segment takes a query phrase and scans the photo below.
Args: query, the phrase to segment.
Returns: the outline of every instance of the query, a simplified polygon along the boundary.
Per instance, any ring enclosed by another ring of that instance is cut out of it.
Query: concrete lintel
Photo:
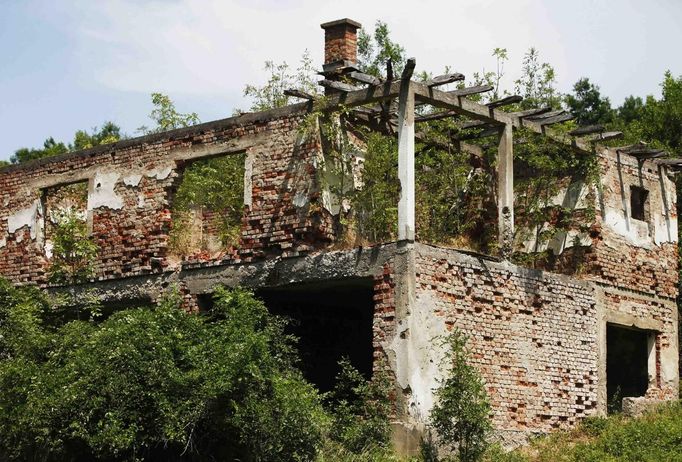
[[[660,321],[650,318],[637,317],[631,314],[612,310],[610,309],[605,310],[607,323],[614,324],[625,327],[630,327],[638,329],[659,332],[666,330],[664,324]]]

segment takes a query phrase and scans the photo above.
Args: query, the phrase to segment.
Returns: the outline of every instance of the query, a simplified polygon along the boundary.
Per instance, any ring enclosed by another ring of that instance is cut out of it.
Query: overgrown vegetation
[[[474,462],[480,460],[487,448],[489,434],[492,429],[489,416],[490,410],[487,394],[478,370],[469,363],[469,355],[466,345],[467,337],[455,330],[443,341],[447,351],[445,367],[449,367],[447,375],[435,392],[436,402],[430,416],[430,422],[440,444],[456,454],[458,460],[462,462]]]
[[[14,288],[6,281],[0,280],[0,429],[0,460],[199,460],[290,461],[328,460],[345,453],[349,460],[366,460],[379,454],[389,454],[388,444],[390,404],[385,380],[367,381],[345,361],[334,392],[326,398],[305,381],[297,367],[296,339],[284,333],[285,321],[270,315],[262,303],[245,290],[217,290],[211,312],[190,315],[182,309],[180,296],[170,293],[157,306],[125,309],[100,322],[75,320],[68,312],[55,311],[50,299],[34,288]]]
[[[498,448],[489,452],[485,460],[492,462],[592,462],[677,461],[682,460],[682,404],[676,403],[661,405],[658,409],[639,418],[629,418],[619,415],[606,418],[588,418],[577,428],[568,432],[558,433],[532,441],[531,446],[506,453]]]
[[[170,248],[176,255],[188,255],[195,252],[225,249],[238,243],[244,206],[244,180],[245,154],[235,154],[222,157],[192,162],[184,171],[182,180],[174,199],[172,212],[173,220],[170,238]]]

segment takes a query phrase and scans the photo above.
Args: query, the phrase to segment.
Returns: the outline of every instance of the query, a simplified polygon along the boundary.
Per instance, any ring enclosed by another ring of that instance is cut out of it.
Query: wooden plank
[[[361,90],[361,88],[341,82],[329,80],[326,79],[319,82],[318,83],[326,88],[328,88],[344,92],[350,92],[354,91]]]
[[[511,113],[512,115],[517,117],[520,119],[545,114],[552,111],[551,107],[544,107],[540,108],[534,108],[526,110]]]
[[[414,70],[416,66],[416,62],[415,58],[408,58],[405,65],[401,76],[401,80],[408,80],[412,77]]]
[[[466,98],[454,96],[446,92],[441,91],[435,88],[431,88],[419,83],[413,82],[414,89],[416,98],[422,102],[438,107],[455,111],[470,118],[475,119],[484,120],[491,123],[504,124],[514,124],[514,118],[509,114],[494,108],[488,108],[487,106],[477,103]]]
[[[371,85],[378,85],[382,83],[382,80],[374,76],[357,71],[353,71],[349,73],[348,72],[347,76],[352,79],[359,82]]]
[[[341,105],[347,108],[379,102],[398,97],[400,91],[401,81],[389,81],[380,85],[372,86],[355,91],[337,93],[327,96],[322,103],[321,109],[328,111],[338,110]]]
[[[486,104],[487,107],[491,108],[495,108],[518,103],[522,101],[523,97],[516,95],[512,96],[509,96]]]
[[[455,96],[465,96],[487,92],[493,90],[494,87],[490,85],[476,85],[478,86],[467,87],[446,92],[450,95]]]
[[[549,110],[551,111],[546,111],[535,115],[524,117],[525,120],[532,121],[541,121],[545,119],[554,117],[560,115],[564,114],[567,112],[564,110]]]
[[[284,95],[299,98],[311,100],[314,99],[314,96],[308,93],[295,89],[287,89],[285,90],[284,91]]]
[[[568,121],[574,119],[573,115],[567,113],[559,114],[552,117],[543,118],[536,121],[540,126],[544,126],[551,125]]]
[[[673,158],[671,159],[662,159],[657,162],[663,165],[674,166],[682,166],[682,158]]]
[[[579,127],[569,132],[569,135],[574,136],[579,136],[603,132],[605,127],[602,125],[588,125],[586,126]]]
[[[420,116],[415,118],[415,122],[423,122],[439,120],[452,117],[455,117],[459,114],[453,111],[440,111],[442,112],[437,112]]]
[[[434,87],[443,85],[451,83],[457,81],[461,81],[465,79],[464,75],[460,73],[450,73],[448,74],[440,75],[426,81],[423,83],[429,87]]]

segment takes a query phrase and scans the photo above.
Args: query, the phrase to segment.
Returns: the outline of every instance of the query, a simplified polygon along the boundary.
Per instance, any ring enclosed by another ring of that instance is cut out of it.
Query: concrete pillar
[[[414,150],[415,144],[414,137],[415,133],[414,118],[415,98],[409,80],[404,82],[400,90],[399,105],[398,136],[399,140],[398,153],[398,173],[401,189],[401,193],[398,208],[398,239],[413,241],[415,237],[415,181]]]
[[[513,171],[513,129],[511,124],[507,124],[500,132],[499,136],[498,153],[497,177],[498,183],[498,199],[497,203],[498,213],[498,232],[500,253],[502,257],[506,259],[510,256],[513,249],[514,219],[514,210]]]

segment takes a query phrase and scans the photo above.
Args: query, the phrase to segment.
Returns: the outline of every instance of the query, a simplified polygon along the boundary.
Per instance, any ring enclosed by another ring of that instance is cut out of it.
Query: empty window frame
[[[636,186],[630,186],[630,202],[631,218],[642,221],[647,221],[648,199],[649,191],[643,188]]]

